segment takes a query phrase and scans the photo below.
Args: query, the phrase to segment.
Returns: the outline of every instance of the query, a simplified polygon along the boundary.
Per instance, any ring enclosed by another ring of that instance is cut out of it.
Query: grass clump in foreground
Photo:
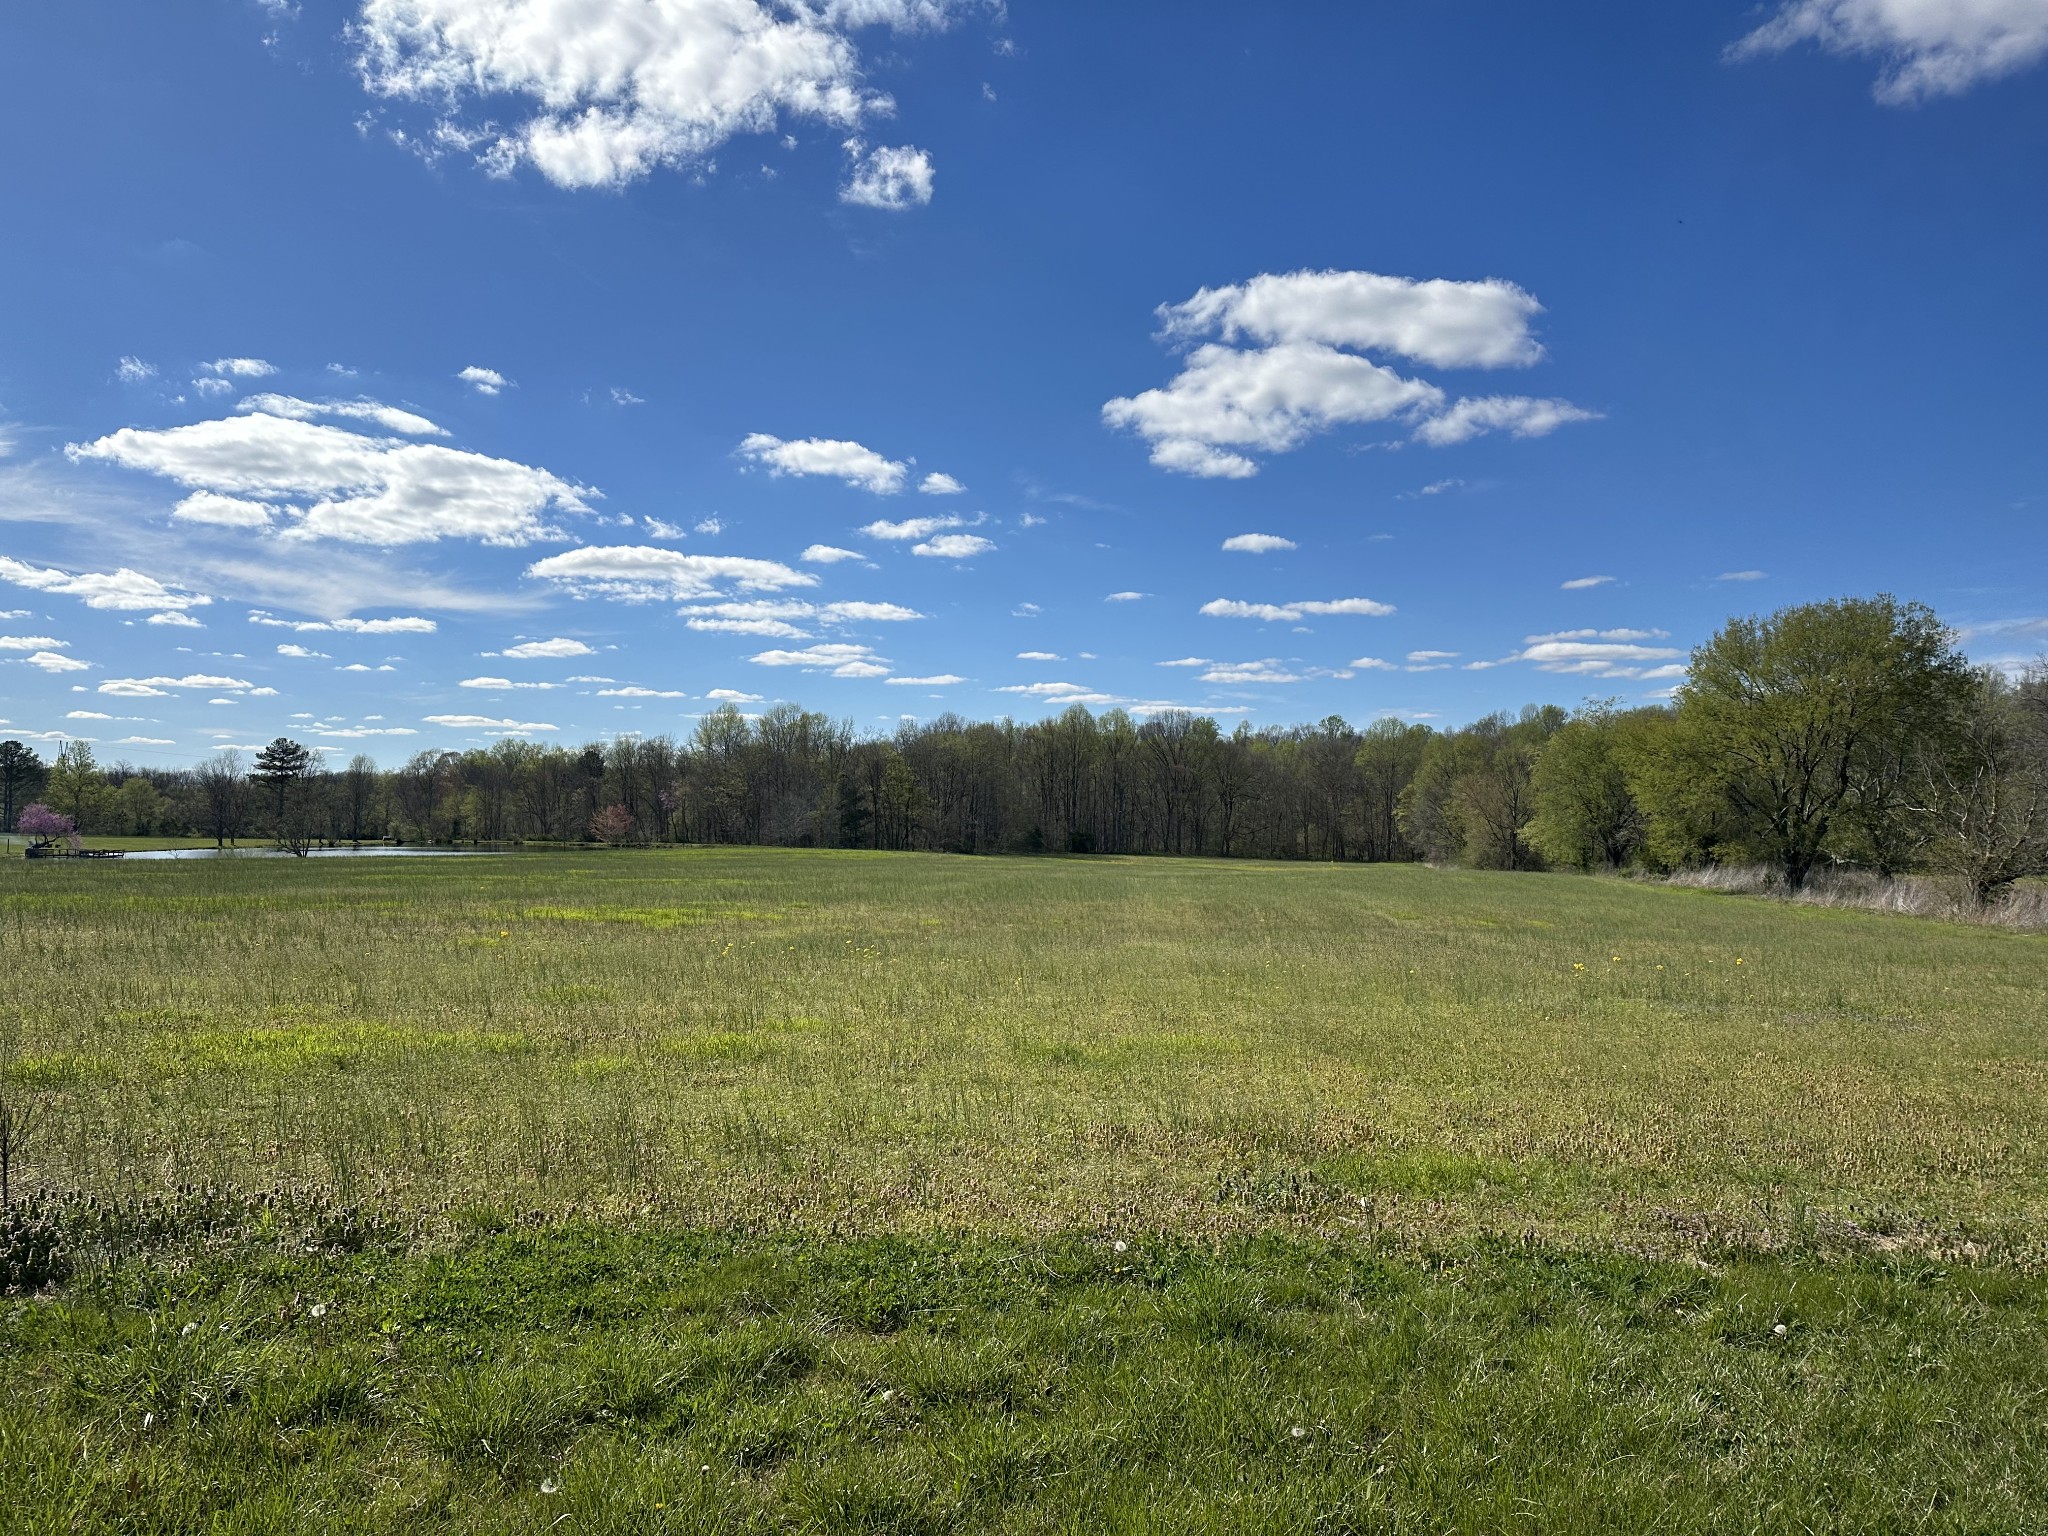
[[[2043,1363],[2048,940],[1611,882],[1381,869],[1106,861],[1005,862],[738,851],[485,860],[13,868],[0,873],[0,1016],[12,1021],[10,1085],[40,1105],[27,1175],[71,1195],[19,1208],[3,1239],[15,1295],[0,1308],[0,1525],[27,1530],[2030,1531],[2048,1526]]]

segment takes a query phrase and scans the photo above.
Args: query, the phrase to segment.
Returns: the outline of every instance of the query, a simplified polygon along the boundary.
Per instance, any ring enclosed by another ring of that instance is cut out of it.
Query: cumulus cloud
[[[1887,105],[1906,105],[1939,96],[1959,94],[1980,83],[2027,69],[2048,55],[2048,5],[2041,0],[1790,0],[1775,17],[1730,47],[1730,57],[1738,59],[1779,52],[1810,42],[1835,55],[1872,57],[1882,61],[1874,96]]]
[[[948,687],[967,681],[964,677],[952,674],[940,674],[926,677],[892,677],[887,680],[887,684],[893,686],[913,686]]]
[[[1680,649],[1648,642],[1670,638],[1665,630],[1622,628],[1599,630],[1587,628],[1526,636],[1523,649],[1497,661],[1468,662],[1467,670],[1479,670],[1519,662],[1531,663],[1544,672],[1611,678],[1661,678],[1683,676],[1687,669],[1676,661],[1687,653]]]
[[[150,625],[156,626],[190,628],[201,628],[205,627],[200,621],[183,612],[161,612],[150,615],[145,622]]]
[[[701,604],[678,610],[690,629],[706,632],[742,634],[768,638],[809,638],[811,632],[799,626],[799,622],[833,625],[849,623],[902,622],[926,617],[916,610],[892,603],[849,601],[821,604],[789,600]]]
[[[1202,681],[1214,684],[1284,684],[1302,681],[1302,675],[1291,670],[1278,659],[1267,659],[1236,663],[1218,663],[1202,674]]]
[[[1767,573],[1760,570],[1739,570],[1722,573],[1715,579],[1722,582],[1749,582],[1767,579]]]
[[[678,690],[657,690],[635,685],[602,688],[597,691],[597,697],[649,698],[674,699],[689,697],[685,692]]]
[[[146,382],[156,377],[157,371],[155,366],[135,356],[123,355],[116,365],[116,376],[122,383],[137,384]]]
[[[274,694],[276,690],[253,690],[249,681],[232,677],[196,673],[178,677],[164,676],[112,679],[102,682],[97,689],[100,694],[119,697],[166,697],[173,690],[189,690],[200,689],[212,692],[241,692]]]
[[[541,681],[514,681],[509,679],[485,676],[461,680],[457,685],[464,688],[494,690],[522,689],[527,690],[550,690],[560,688],[563,684]]]
[[[1224,551],[1260,554],[1285,550],[1296,550],[1299,546],[1293,541],[1277,535],[1253,533],[1231,536],[1224,541],[1221,547]]]
[[[50,674],[89,670],[90,664],[52,650],[39,650],[23,658],[24,663]]]
[[[829,565],[849,561],[856,561],[864,559],[858,552],[823,544],[814,544],[805,548],[797,558],[804,563]]]
[[[253,412],[299,420],[312,420],[325,417],[364,421],[407,436],[450,436],[447,430],[419,414],[371,400],[312,402],[275,393],[265,393],[244,398],[235,408],[242,412]]]
[[[92,609],[120,611],[158,610],[175,611],[210,604],[211,596],[172,589],[153,578],[128,568],[104,573],[87,572],[73,573],[59,569],[38,567],[6,557],[0,557],[0,579],[25,588],[76,597]]]
[[[1394,607],[1368,598],[1354,597],[1329,600],[1310,600],[1276,604],[1217,599],[1203,605],[1199,612],[1206,616],[1256,619],[1268,622],[1298,622],[1306,616],[1388,616],[1396,611]]]
[[[956,0],[833,0],[797,5],[760,0],[411,0],[365,0],[352,36],[365,89],[383,98],[431,103],[441,112],[426,142],[471,151],[488,171],[505,175],[526,164],[565,188],[617,187],[660,168],[698,166],[736,134],[775,132],[784,117],[812,119],[845,131],[894,111],[890,98],[863,85],[853,31],[878,24],[904,30],[943,24]],[[918,151],[898,148],[858,158],[846,198],[872,176],[887,207],[929,200],[930,162]],[[495,116],[478,124],[461,118],[463,106],[488,102]]]
[[[737,450],[742,458],[766,467],[774,476],[827,476],[880,496],[901,491],[908,473],[908,464],[891,460],[857,442],[816,438],[790,441],[764,433],[753,433],[744,439]]]
[[[912,541],[926,539],[943,530],[966,526],[966,520],[956,515],[946,515],[914,518],[897,521],[877,520],[857,530],[869,538],[886,541]]]
[[[756,703],[763,702],[763,696],[736,690],[720,688],[709,690],[706,695],[707,699],[724,703]]]
[[[953,476],[940,472],[933,472],[925,475],[918,487],[920,493],[930,495],[954,495],[964,493],[966,487]]]
[[[516,546],[560,535],[545,519],[549,513],[587,513],[593,492],[535,467],[434,444],[368,436],[339,427],[259,410],[246,414],[160,430],[131,428],[65,450],[76,461],[100,461],[161,476],[194,491],[173,514],[186,520],[253,527],[275,521],[289,539],[329,539],[386,546],[468,537],[493,545]]]
[[[1592,415],[1562,401],[1497,396],[1453,402],[1437,384],[1406,376],[1362,354],[1388,355],[1439,368],[1528,367],[1544,355],[1530,328],[1541,307],[1527,291],[1505,281],[1418,281],[1366,272],[1301,271],[1198,292],[1192,299],[1159,309],[1165,339],[1192,346],[1180,374],[1166,386],[1105,404],[1105,423],[1135,431],[1150,443],[1152,462],[1168,470],[1208,478],[1248,478],[1259,471],[1252,453],[1283,453],[1339,426],[1398,421],[1419,441],[1443,447],[1496,429],[1534,437]]]
[[[911,553],[915,556],[954,559],[971,558],[995,550],[997,546],[990,540],[980,535],[949,533],[913,545]]]
[[[823,643],[800,650],[769,650],[754,655],[749,659],[756,664],[771,667],[794,667],[844,678],[869,678],[887,676],[889,669],[884,658],[879,657],[869,646],[846,643]]]
[[[1440,414],[1422,422],[1413,434],[1418,441],[1437,447],[1456,445],[1490,432],[1505,431],[1518,438],[1543,437],[1563,425],[1600,419],[1599,415],[1559,399],[1542,399],[1518,396],[1489,396],[1461,399]]]
[[[892,211],[927,205],[932,199],[936,174],[928,152],[909,146],[868,148],[855,138],[844,145],[851,159],[848,178],[839,193],[842,203]]]
[[[220,359],[200,365],[200,372],[222,378],[259,378],[271,376],[279,371],[275,366],[262,359],[238,357]]]
[[[1144,600],[1152,594],[1131,590],[1125,590],[1108,594],[1103,601],[1113,603],[1124,603]]]
[[[0,651],[32,651],[48,649],[69,649],[70,642],[47,636],[0,636]]]
[[[552,582],[579,595],[605,596],[627,601],[690,600],[714,597],[727,588],[740,591],[772,591],[817,586],[819,577],[773,561],[731,556],[700,555],[647,546],[585,547],[544,558],[528,567],[527,576]]]
[[[595,654],[594,648],[582,641],[570,638],[557,637],[549,639],[524,642],[507,647],[499,654],[508,659],[546,659],[579,657]]]
[[[496,370],[476,365],[470,365],[461,370],[456,376],[458,380],[469,385],[474,392],[489,397],[497,396],[510,386],[512,382]]]
[[[250,611],[248,618],[250,623],[265,627],[290,629],[296,632],[335,632],[355,634],[432,634],[438,631],[437,621],[417,616],[393,616],[375,619],[340,618],[332,620],[300,621],[279,619],[265,610],[258,609]]]
[[[557,731],[558,727],[551,723],[523,722],[474,714],[438,714],[424,717],[426,723],[453,729],[464,729],[496,734],[514,735]]]
[[[1055,662],[1065,660],[1060,654],[1043,651],[1027,651],[1017,653],[1017,659],[1034,661]]]
[[[277,655],[301,659],[332,659],[328,653],[319,652],[295,643],[282,643],[276,646]]]
[[[1560,584],[1560,590],[1583,590],[1614,582],[1616,578],[1609,575],[1592,575],[1566,580]]]

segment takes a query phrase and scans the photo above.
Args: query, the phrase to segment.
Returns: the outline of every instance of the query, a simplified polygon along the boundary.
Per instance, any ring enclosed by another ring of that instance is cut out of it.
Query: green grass
[[[599,1530],[2016,1531],[2047,1529],[2048,1119],[2048,937],[1598,880],[1374,868],[1103,860],[1005,861],[751,851],[318,862],[0,867],[0,1005],[15,1081],[43,1104],[28,1180],[99,1199],[19,1219],[9,1252],[67,1254],[46,1294],[0,1306],[0,1456],[0,1529],[224,1530]]]

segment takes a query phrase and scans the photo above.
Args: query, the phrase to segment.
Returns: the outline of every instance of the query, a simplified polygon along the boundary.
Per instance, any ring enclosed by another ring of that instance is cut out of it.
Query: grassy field
[[[1099,860],[1006,861],[741,850],[429,860],[0,866],[0,1022],[11,1094],[41,1115],[17,1180],[58,1192],[16,1208],[1,1261],[38,1293],[0,1306],[0,1527],[28,1530],[2037,1531],[2048,1527],[2048,937],[1611,881],[1370,867]]]

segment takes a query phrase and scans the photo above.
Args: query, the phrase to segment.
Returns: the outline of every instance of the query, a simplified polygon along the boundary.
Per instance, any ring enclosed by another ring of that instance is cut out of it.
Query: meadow
[[[0,865],[0,1044],[10,1102],[36,1107],[0,1261],[0,1528],[29,1530],[2020,1531],[2048,1528],[2048,1030],[2048,937],[1614,880],[1369,866],[1112,859],[1013,860],[748,849],[314,862]]]

